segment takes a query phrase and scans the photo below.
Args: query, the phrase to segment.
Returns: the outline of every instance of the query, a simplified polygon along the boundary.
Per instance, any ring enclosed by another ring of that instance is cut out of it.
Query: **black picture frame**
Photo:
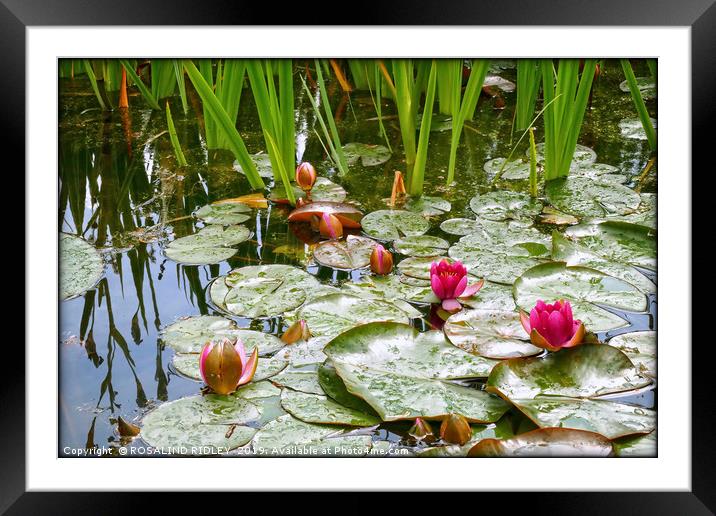
[[[692,162],[712,163],[707,156],[713,147],[712,130],[716,105],[716,0],[557,0],[502,0],[488,6],[464,0],[452,2],[401,1],[353,9],[350,14],[327,19],[327,13],[338,13],[338,9],[321,9],[315,3],[311,9],[295,8],[279,14],[274,3],[221,0],[188,1],[124,0],[120,2],[104,0],[0,0],[0,33],[2,64],[0,79],[5,145],[9,149],[24,149],[25,121],[25,30],[30,25],[196,25],[261,24],[270,21],[272,25],[338,25],[349,22],[353,25],[568,25],[691,26],[692,74]],[[530,512],[545,510],[552,514],[713,514],[716,510],[716,454],[710,422],[715,419],[709,361],[692,358],[692,492],[548,493],[509,494],[511,507],[515,500],[530,498]],[[128,514],[146,511],[153,498],[151,494],[85,493],[27,493],[25,487],[25,357],[0,374],[0,420],[2,424],[0,483],[0,514]],[[480,495],[479,510],[483,511],[503,495]],[[347,495],[344,505],[348,508],[360,494]],[[15,152],[19,159],[18,167],[24,167],[24,154]],[[184,497],[174,496],[174,502],[184,503]],[[671,172],[690,175],[688,170]],[[693,261],[694,270],[700,264],[698,259]],[[119,495],[122,502],[112,502]]]

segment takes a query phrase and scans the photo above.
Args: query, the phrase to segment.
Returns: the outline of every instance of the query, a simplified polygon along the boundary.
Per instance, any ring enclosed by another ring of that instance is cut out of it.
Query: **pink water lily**
[[[585,328],[582,322],[574,319],[570,303],[564,300],[559,300],[549,305],[542,300],[538,300],[534,308],[530,311],[529,316],[526,312],[520,311],[520,319],[523,327],[530,336],[530,340],[535,346],[552,351],[573,347],[582,343],[585,335]]]
[[[217,394],[229,394],[235,391],[238,387],[251,381],[255,374],[258,362],[258,348],[254,348],[253,354],[247,359],[245,347],[240,338],[233,341],[225,338],[218,342],[208,342],[204,347],[201,354],[199,367],[202,378],[206,384]]]
[[[387,275],[393,270],[393,255],[378,243],[373,249],[370,256],[370,266],[373,273],[380,275]]]
[[[432,262],[430,274],[432,291],[441,300],[443,309],[449,312],[454,312],[460,310],[462,306],[458,299],[472,296],[480,290],[484,283],[484,279],[472,285],[468,285],[467,269],[459,260],[451,264],[444,258],[441,262]]]

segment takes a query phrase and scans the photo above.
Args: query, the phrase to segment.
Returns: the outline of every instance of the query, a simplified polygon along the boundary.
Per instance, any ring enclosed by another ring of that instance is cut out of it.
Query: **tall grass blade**
[[[427,87],[426,98],[422,117],[415,162],[410,179],[408,190],[408,194],[417,196],[422,195],[427,154],[432,118],[432,114],[436,89],[437,64],[433,59],[431,66],[427,82]]]
[[[348,167],[337,128],[330,105],[329,97],[326,89],[320,64],[318,58],[315,61],[317,80],[321,94],[323,106],[330,131],[333,148],[337,162],[340,173],[344,174],[348,172]]]
[[[182,104],[182,107],[184,114],[188,114],[188,103],[186,91],[186,87],[184,79],[184,72],[182,66],[178,60],[174,59],[172,61],[177,83]]]
[[[538,60],[534,59],[520,59],[517,64],[517,89],[515,124],[515,129],[520,131],[527,128],[534,114],[536,102],[539,90],[541,79],[540,69]]]
[[[106,110],[106,105],[100,93],[95,74],[91,64],[90,64],[89,60],[85,59],[83,61],[85,71],[89,79],[94,93],[99,103],[102,110]]]
[[[529,130],[530,156],[529,181],[529,189],[531,197],[536,198],[538,195],[537,168],[537,154],[534,133],[534,127],[530,127]]]
[[[149,104],[152,109],[161,110],[157,100],[152,94],[137,74],[133,67],[127,59],[120,59],[120,62],[125,69],[128,76],[132,81],[137,86],[145,100]]]
[[[637,84],[635,75],[632,68],[631,64],[628,59],[621,59],[620,62],[626,78],[632,98],[642,125],[646,133],[647,139],[649,146],[652,150],[656,150],[657,144],[656,132],[650,119],[649,114],[640,91]]]
[[[182,168],[188,165],[188,164],[182,150],[177,134],[170,109],[169,102],[166,102],[166,112],[168,131],[170,136],[170,140],[178,163]]]
[[[322,131],[328,146],[326,146],[317,131],[314,131],[327,155],[328,155],[336,166],[340,169],[339,159],[328,128],[321,113],[318,105],[302,76],[301,78],[302,84],[305,92],[311,104]]]

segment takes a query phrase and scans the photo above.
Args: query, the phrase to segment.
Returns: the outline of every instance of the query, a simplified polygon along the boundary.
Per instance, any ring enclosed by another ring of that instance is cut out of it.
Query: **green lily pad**
[[[406,376],[416,376],[422,378],[450,380],[451,379],[486,377],[498,362],[473,355],[455,347],[447,341],[442,332],[432,331],[422,333],[409,325],[390,322],[378,322],[357,327],[345,332],[332,340],[324,349],[324,353],[335,362],[369,367],[373,369]]]
[[[329,337],[313,337],[306,341],[300,341],[294,344],[286,346],[277,356],[289,361],[289,364],[293,367],[300,367],[315,364],[320,364],[327,358],[323,351],[323,349],[330,339]]]
[[[343,381],[338,375],[332,363],[328,360],[318,367],[318,380],[323,391],[331,398],[341,405],[354,409],[362,413],[371,414],[375,413],[371,406],[366,403],[363,399],[350,393],[347,389]]]
[[[630,436],[618,439],[613,442],[614,449],[618,457],[657,457],[657,429],[650,433],[643,435]]]
[[[550,206],[545,206],[540,216],[539,221],[545,224],[562,225],[571,225],[576,224],[580,221],[572,215],[564,213]]]
[[[385,241],[392,241],[404,237],[422,235],[427,232],[430,226],[423,216],[417,213],[401,210],[380,210],[369,213],[361,221],[363,230],[367,235],[378,240]]]
[[[472,354],[495,359],[500,359],[530,356],[540,354],[543,350],[530,344],[529,337],[521,325],[518,313],[513,311],[486,310],[464,310],[450,316],[445,323],[443,331],[452,344]]]
[[[469,298],[461,300],[462,304],[474,309],[500,310],[509,311],[513,311],[517,309],[512,294],[512,286],[503,285],[496,283],[486,281],[482,288],[473,296]]]
[[[418,198],[409,198],[405,204],[405,209],[414,212],[419,213],[424,216],[439,216],[450,212],[451,208],[451,203],[448,201],[438,197],[426,196],[424,195]]]
[[[448,219],[440,224],[440,229],[446,233],[454,235],[462,236],[477,232],[481,230],[482,226],[479,221],[472,219],[462,218]]]
[[[555,398],[543,398],[511,400],[514,405],[541,428],[547,428],[554,427],[580,429],[599,433],[610,439],[631,435],[648,433],[654,430],[656,423],[656,411],[631,405],[618,403],[602,400],[580,399],[553,397]]]
[[[298,419],[308,423],[354,426],[363,427],[377,425],[382,421],[373,416],[342,405],[324,395],[309,394],[290,390],[283,390],[281,399],[282,408]]]
[[[606,220],[624,222],[648,227],[656,231],[657,224],[657,196],[653,193],[641,193],[639,207],[632,213],[624,215],[608,215],[605,219],[599,220],[591,219],[590,222],[602,222]]]
[[[487,75],[483,83],[483,87],[488,87],[492,86],[497,88],[505,92],[514,92],[516,88],[516,84],[498,75]]]
[[[609,340],[609,345],[618,349],[626,354],[641,373],[655,379],[657,375],[657,364],[656,360],[657,342],[656,331],[643,331],[620,334]]]
[[[313,335],[335,336],[355,326],[377,321],[390,321],[408,323],[409,319],[404,311],[390,303],[378,300],[368,299],[345,294],[333,294],[317,298],[303,306],[298,317],[305,320]]]
[[[487,161],[483,166],[484,171],[491,177],[494,177],[502,168],[503,172],[501,178],[509,180],[523,180],[529,178],[530,170],[530,164],[519,160],[511,161],[504,165],[506,159],[502,157],[498,157]]]
[[[582,246],[567,239],[558,232],[553,232],[553,247],[552,256],[554,260],[564,262],[569,266],[578,266],[588,267],[625,281],[635,286],[642,292],[646,294],[656,292],[656,286],[651,280],[634,268],[623,263],[613,262],[601,257]]]
[[[598,180],[602,182],[622,184],[628,182],[628,177],[620,172],[618,168],[611,165],[599,163],[594,163],[573,168],[570,172],[570,177],[581,177],[593,180]]]
[[[399,239],[394,241],[393,245],[395,250],[401,254],[408,256],[440,256],[445,254],[449,247],[449,243],[443,239],[438,237],[426,235],[412,236]]]
[[[213,303],[219,308],[235,315],[255,318],[277,316],[302,305],[310,294],[321,287],[320,282],[313,276],[303,270],[288,265],[272,264],[273,265],[247,266],[232,270],[225,276],[220,276],[210,284],[210,296]]]
[[[65,300],[75,297],[90,289],[100,280],[104,273],[104,263],[100,254],[95,248],[83,239],[73,235],[61,233],[59,241],[59,283],[60,299]]]
[[[343,152],[348,165],[354,165],[360,160],[364,167],[376,166],[387,162],[391,157],[391,153],[389,149],[381,145],[373,145],[361,143],[352,143],[343,144]]]
[[[274,176],[269,155],[265,153],[261,152],[249,156],[256,166],[258,172],[261,177],[267,179],[273,179]],[[238,162],[239,161],[234,161],[233,166],[236,171],[245,175],[245,173]]]
[[[531,268],[544,262],[540,259],[530,256],[528,251],[521,247],[498,246],[492,245],[488,242],[480,243],[475,243],[475,240],[462,240],[449,248],[448,254],[452,259],[461,261],[470,273],[496,283],[512,284],[518,277]]]
[[[514,282],[513,291],[517,307],[529,312],[540,299],[547,302],[563,299],[570,301],[575,319],[581,320],[589,331],[604,331],[625,326],[627,321],[601,307],[602,305],[625,311],[642,312],[646,309],[646,296],[631,284],[593,269],[582,267],[569,267],[562,262],[548,262],[527,270]]]
[[[656,94],[656,84],[652,76],[646,77],[636,77],[636,83],[641,95],[644,100],[649,100],[655,98]],[[622,92],[630,93],[630,89],[627,81],[625,80],[620,83],[619,87]]]
[[[265,456],[356,456],[365,455],[370,452],[372,439],[370,435],[343,435],[344,427],[332,425],[319,425],[306,423],[287,414],[268,423],[257,432],[251,443],[251,448],[256,455]]]
[[[348,235],[345,241],[337,240],[332,240],[321,243],[313,251],[313,257],[316,262],[324,266],[342,270],[350,270],[362,268],[368,266],[370,262],[370,256],[377,242],[369,238],[352,235]]]
[[[590,398],[642,388],[650,384],[651,380],[642,375],[626,355],[614,347],[603,344],[582,344],[582,345],[550,354],[542,358],[510,359],[499,363],[492,371],[488,379],[486,389],[511,400],[522,400],[545,396],[556,396],[578,398]]]
[[[446,259],[449,263],[453,263],[454,260],[444,257],[409,257],[400,262],[397,267],[400,273],[410,278],[428,281],[430,280],[430,272],[431,264],[436,261],[440,261]]]
[[[234,246],[249,239],[251,235],[250,229],[239,225],[224,227],[218,224],[205,227],[194,234],[179,238],[169,243],[163,252],[170,260],[189,265],[199,265],[219,263],[232,257],[237,251]]]
[[[617,221],[609,221],[598,224],[581,224],[567,229],[564,234],[601,257],[614,262],[628,263],[656,271],[656,233],[654,229],[644,226]]]
[[[495,439],[491,438],[482,440],[471,449],[468,456],[473,457],[606,457],[614,455],[614,451],[610,440],[598,433],[582,430],[562,428],[541,428],[507,439]]]
[[[340,185],[324,177],[317,177],[310,194],[311,201],[319,202],[323,201],[340,203],[344,201],[347,196],[345,189]],[[269,194],[269,200],[278,201],[286,201],[286,195],[283,186],[281,184]],[[306,193],[296,185],[291,184],[295,199],[306,198]]]
[[[593,149],[577,143],[570,167],[571,169],[595,163],[597,158],[596,152]],[[540,163],[544,161],[544,153],[545,143],[540,143],[536,145],[537,159]],[[524,153],[529,157],[530,150],[529,147]]]
[[[319,383],[317,373],[314,371],[297,370],[299,371],[284,371],[271,379],[271,382],[284,388],[311,394],[323,395],[324,392]]]
[[[202,207],[194,212],[194,216],[207,224],[214,224],[226,226],[230,226],[240,224],[247,221],[250,217],[251,209],[245,204],[238,202],[225,203],[218,204],[209,204]]]
[[[514,220],[523,221],[532,219],[542,211],[542,204],[536,201],[526,194],[512,191],[500,190],[478,195],[472,198],[470,202],[470,209],[479,217],[493,221]]]
[[[630,188],[616,183],[583,177],[569,177],[564,179],[558,179],[548,182],[545,188],[546,195],[550,203],[559,210],[580,217],[601,217],[611,214],[624,215],[635,211],[640,203],[640,196]]]
[[[226,338],[232,339],[239,338],[244,344],[247,352],[252,352],[254,348],[258,347],[260,356],[264,356],[280,349],[284,346],[283,342],[275,336],[261,332],[243,329],[239,329],[235,322],[219,316],[202,315],[189,317],[178,321],[165,328],[160,335],[163,342],[174,349],[178,353],[200,353],[206,343],[210,341],[216,341]]]
[[[483,220],[478,223],[480,228],[460,238],[460,242],[474,244],[479,246],[502,247],[517,247],[522,248],[515,250],[515,254],[535,256],[549,256],[552,242],[549,236],[532,227],[523,225],[514,221],[506,222],[499,222],[487,220]]]
[[[399,300],[418,303],[436,303],[439,301],[432,291],[430,284],[412,285],[402,282],[398,276],[392,275],[386,276],[365,276],[360,282],[350,282],[344,283],[343,288],[347,293],[362,297],[369,299],[379,299],[394,303]],[[401,304],[400,308],[412,317],[410,318],[421,317],[420,313],[415,314],[415,309],[410,306],[406,307]]]
[[[178,372],[185,376],[198,381],[202,381],[199,365],[200,357],[200,353],[177,353],[172,358],[172,365]],[[288,361],[280,358],[272,357],[261,357],[258,362],[256,371],[252,381],[257,382],[273,377],[279,373],[288,366]]]

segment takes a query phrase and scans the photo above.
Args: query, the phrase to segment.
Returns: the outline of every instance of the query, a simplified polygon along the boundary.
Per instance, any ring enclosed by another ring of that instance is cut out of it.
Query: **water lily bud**
[[[418,441],[429,442],[435,440],[435,436],[434,435],[431,427],[428,422],[419,417],[415,419],[415,423],[408,432],[408,435],[412,437]]]
[[[520,312],[520,319],[523,327],[530,336],[530,340],[535,346],[552,351],[573,347],[583,343],[585,336],[585,327],[581,321],[574,319],[570,303],[563,300],[558,300],[552,304],[548,304],[539,299],[529,315],[524,312]]]
[[[305,320],[301,319],[292,324],[284,333],[281,337],[282,341],[287,344],[292,344],[301,340],[308,340],[311,335],[307,324]]]
[[[462,415],[456,414],[450,414],[443,419],[440,429],[440,436],[442,440],[448,443],[463,445],[470,440],[472,433],[469,423]]]
[[[313,166],[307,162],[303,162],[296,167],[295,179],[296,183],[303,191],[307,192],[311,190],[317,178],[316,172]]]
[[[391,253],[385,249],[382,245],[379,244],[374,247],[370,257],[370,263],[371,271],[376,274],[383,275],[389,274],[393,268],[393,257]]]
[[[254,376],[257,367],[258,357],[258,348],[255,348],[250,358],[247,359],[243,343],[237,339],[234,343],[226,338],[218,343],[210,342],[205,345],[200,356],[200,373],[205,383],[217,394],[229,394],[235,391],[237,387],[249,382]]]
[[[323,237],[331,239],[338,239],[342,237],[343,233],[343,226],[337,217],[331,214],[324,212],[321,216],[319,223],[319,232]]]
[[[140,428],[138,426],[128,422],[119,416],[117,421],[118,431],[120,436],[125,437],[133,437],[137,436],[140,432]]]

